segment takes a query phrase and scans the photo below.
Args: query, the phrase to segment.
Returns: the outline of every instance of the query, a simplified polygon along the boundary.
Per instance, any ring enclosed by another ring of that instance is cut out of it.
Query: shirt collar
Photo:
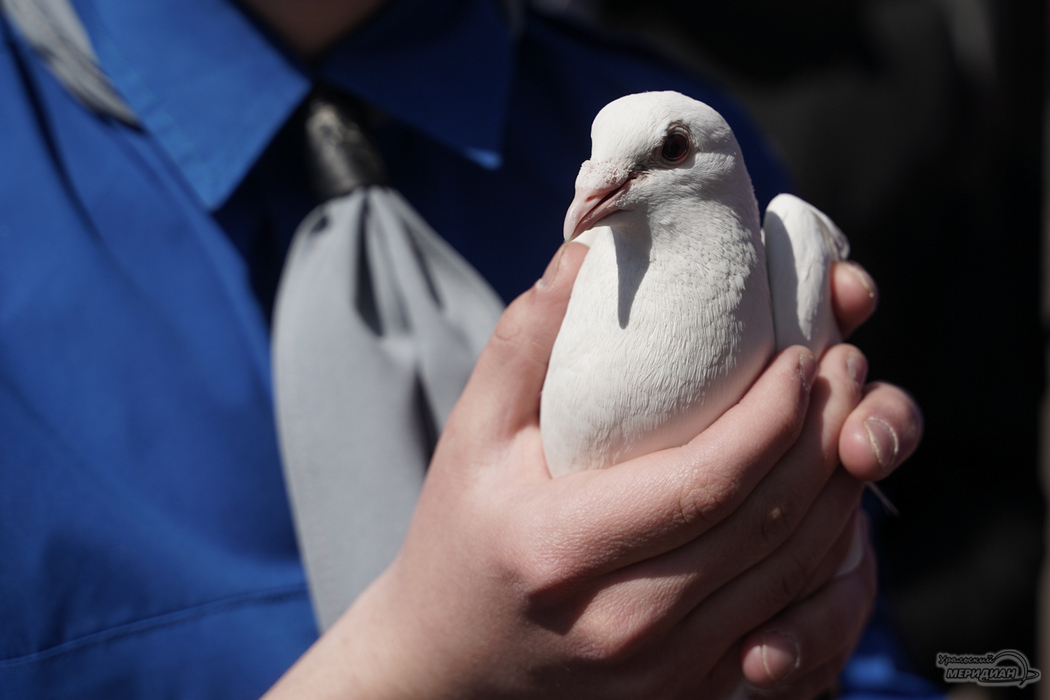
[[[499,167],[512,68],[513,42],[510,26],[493,0],[393,0],[374,20],[336,46],[317,69],[310,69],[275,45],[243,12],[227,0],[155,0],[145,3],[116,0],[75,0],[75,5],[92,40],[101,65],[144,126],[170,156],[204,205],[216,210],[235,189],[278,130],[309,91],[315,76],[334,83],[487,168]]]

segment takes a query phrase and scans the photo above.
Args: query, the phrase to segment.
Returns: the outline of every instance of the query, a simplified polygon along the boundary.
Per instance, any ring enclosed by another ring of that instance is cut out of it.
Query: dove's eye
[[[688,136],[684,133],[678,130],[669,132],[663,142],[660,152],[661,158],[668,163],[673,164],[677,164],[684,160],[689,152],[689,141]]]

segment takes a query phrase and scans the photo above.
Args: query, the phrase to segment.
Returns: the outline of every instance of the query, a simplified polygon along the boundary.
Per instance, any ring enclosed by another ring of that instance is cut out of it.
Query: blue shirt
[[[317,638],[281,477],[273,417],[268,338],[268,306],[287,241],[312,204],[280,131],[316,80],[332,82],[379,109],[378,135],[394,186],[509,299],[537,279],[557,245],[576,170],[589,152],[589,124],[598,109],[616,96],[648,89],[676,89],[706,101],[725,115],[738,135],[762,205],[784,188],[784,176],[750,122],[725,95],[644,51],[597,38],[584,30],[530,14],[516,33],[490,0],[395,2],[314,67],[296,60],[248,16],[224,0],[75,1],[104,69],[142,122],[139,129],[88,112],[58,84],[13,28],[0,21],[0,564],[0,698],[247,698],[259,696]]]

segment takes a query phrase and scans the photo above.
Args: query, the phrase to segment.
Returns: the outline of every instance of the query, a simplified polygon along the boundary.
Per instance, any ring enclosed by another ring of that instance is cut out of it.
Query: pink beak
[[[592,228],[601,220],[619,210],[617,204],[619,200],[628,189],[632,180],[630,176],[616,182],[599,186],[583,186],[577,187],[574,198],[567,211],[563,227],[565,241],[573,240],[583,232]]]

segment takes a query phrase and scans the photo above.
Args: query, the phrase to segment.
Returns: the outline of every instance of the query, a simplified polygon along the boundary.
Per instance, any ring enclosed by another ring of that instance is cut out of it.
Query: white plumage
[[[566,216],[565,236],[586,242],[591,248],[580,270],[549,365],[541,399],[541,434],[552,475],[612,465],[661,448],[684,444],[740,399],[777,349],[795,343],[807,344],[818,354],[839,337],[830,306],[829,264],[849,253],[845,238],[827,217],[794,196],[780,195],[767,208],[765,245],[752,188],[737,142],[728,124],[710,107],[672,91],[627,96],[609,104],[596,116],[592,128],[592,157],[581,166],[574,200]]]

